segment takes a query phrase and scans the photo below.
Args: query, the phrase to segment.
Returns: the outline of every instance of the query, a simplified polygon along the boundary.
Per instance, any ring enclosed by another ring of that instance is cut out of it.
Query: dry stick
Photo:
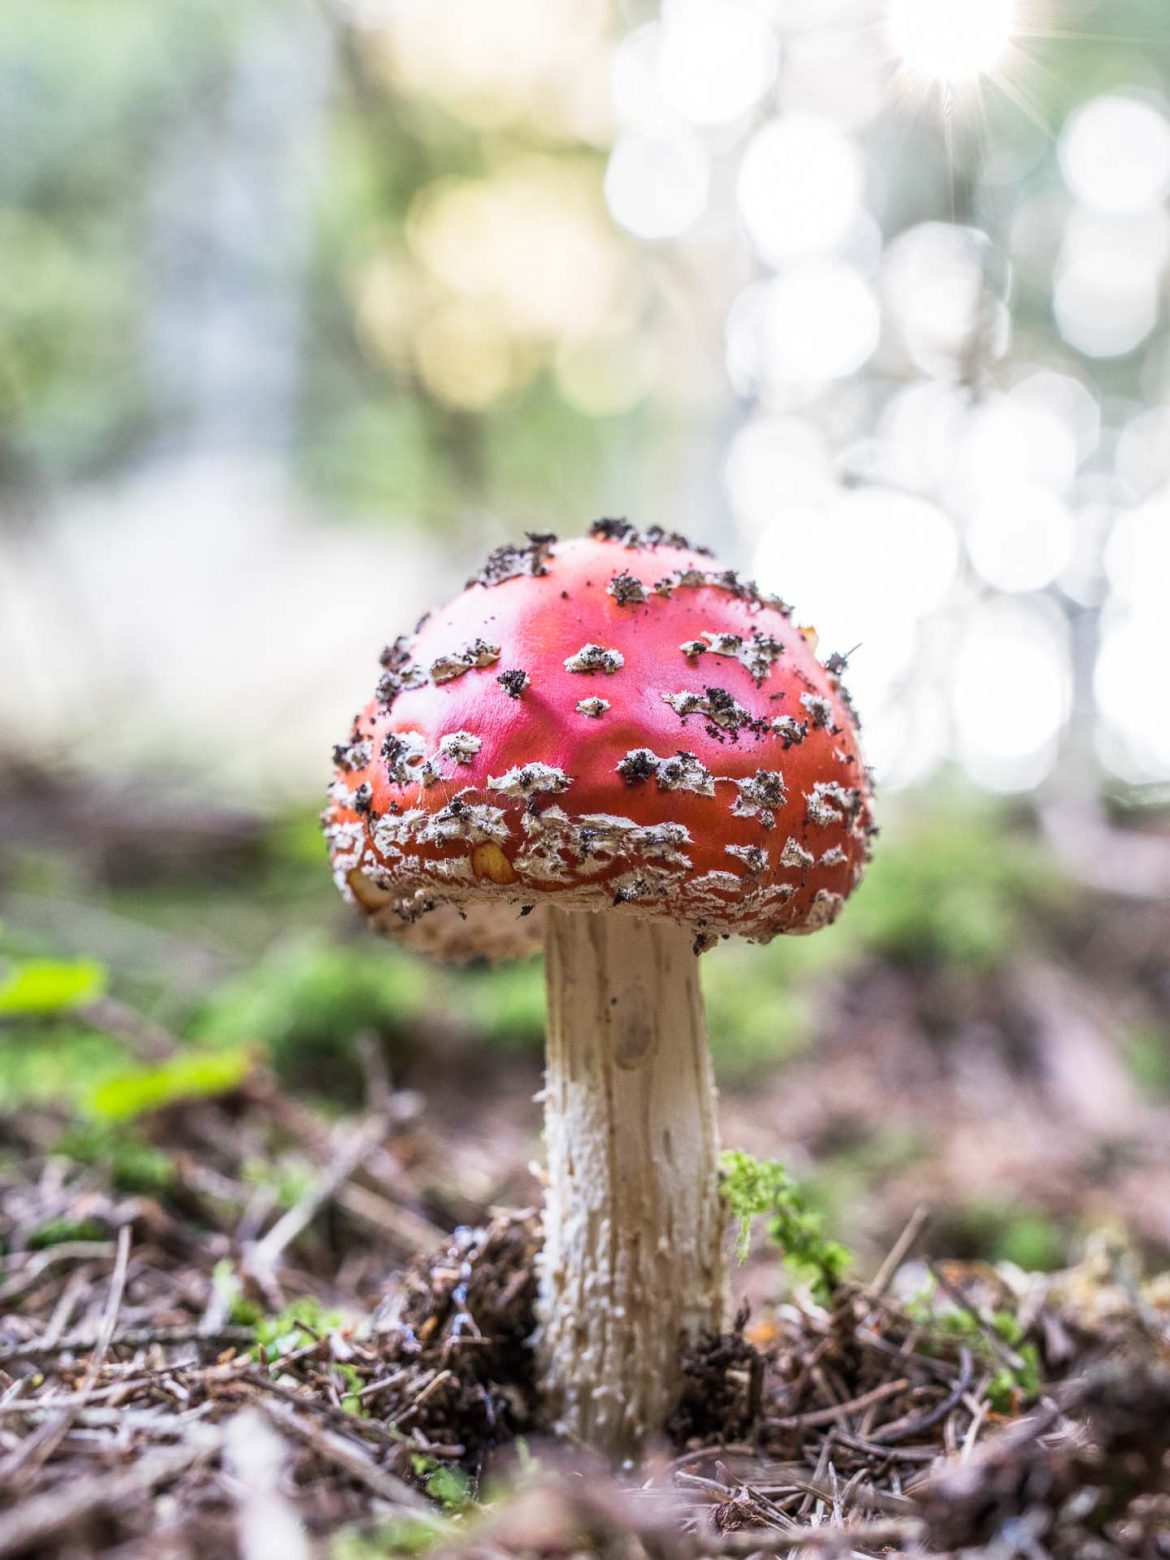
[[[207,1334],[194,1325],[167,1328],[130,1328],[117,1333],[109,1340],[109,1348],[141,1348],[157,1345],[166,1347],[191,1343],[203,1347],[255,1343],[254,1329],[241,1326],[225,1326]],[[0,1351],[0,1366],[20,1361],[47,1358],[69,1352],[88,1354],[98,1346],[98,1338],[72,1335],[57,1339],[31,1339],[24,1343]]]
[[[706,1535],[700,1542],[700,1553],[712,1555],[747,1556],[758,1552],[771,1553],[798,1548],[811,1549],[843,1550],[864,1545],[871,1548],[917,1541],[923,1533],[923,1523],[916,1519],[896,1519],[880,1522],[845,1524],[835,1527],[826,1526],[801,1530],[764,1528],[742,1529],[714,1537]]]
[[[128,1408],[124,1406],[93,1406],[92,1399],[89,1406],[75,1405],[74,1425],[90,1429],[104,1429],[133,1430],[139,1433],[173,1439],[183,1426],[199,1422],[215,1411],[217,1405],[213,1402],[204,1403],[195,1408],[177,1412],[168,1406],[152,1410]],[[39,1404],[35,1399],[24,1405],[27,1418],[42,1417],[58,1404]]]
[[[972,1417],[959,1452],[959,1460],[965,1463],[969,1460],[974,1450],[979,1433],[992,1408],[985,1397],[977,1401],[968,1394],[963,1400]]]
[[[893,1246],[883,1261],[870,1284],[865,1287],[867,1294],[874,1299],[880,1299],[888,1289],[900,1267],[915,1246],[931,1216],[931,1211],[927,1205],[923,1204],[915,1208],[909,1220]]]
[[[712,1446],[708,1445],[688,1450],[669,1462],[666,1472],[670,1472],[684,1468],[691,1463],[717,1456],[742,1456],[754,1458],[758,1455],[756,1448],[747,1443],[729,1443],[723,1446]],[[793,1463],[792,1468],[803,1468],[803,1465]]]
[[[394,1200],[400,1190],[375,1165],[357,1167],[384,1191],[371,1190],[354,1182],[337,1190],[336,1201],[349,1212],[396,1238],[412,1254],[438,1244],[450,1234]],[[311,1145],[314,1153],[322,1154],[331,1148],[332,1140],[321,1118],[292,1098],[280,1092],[265,1073],[257,1070],[241,1087],[249,1100],[259,1105],[300,1143]],[[408,1097],[405,1091],[397,1091],[390,1096],[384,1117],[391,1127],[397,1127],[417,1114],[417,1107],[406,1105]]]
[[[351,1414],[329,1402],[318,1400],[310,1403],[303,1392],[298,1391],[271,1377],[251,1375],[242,1383],[267,1397],[273,1396],[288,1404],[294,1411],[309,1407],[317,1418],[344,1428],[351,1435],[376,1442],[383,1450],[390,1446],[399,1447],[402,1443],[396,1433],[373,1418]],[[461,1447],[456,1455],[462,1455]]]
[[[905,1391],[910,1385],[909,1379],[904,1378],[887,1382],[853,1399],[805,1414],[798,1414],[766,1421],[768,1428],[787,1429],[815,1428],[846,1419],[856,1412]]]
[[[90,1357],[78,1396],[78,1402],[64,1409],[57,1420],[47,1425],[23,1443],[0,1468],[0,1484],[10,1480],[18,1487],[25,1486],[55,1450],[72,1425],[77,1409],[87,1401],[95,1385],[113,1336],[123,1297],[131,1245],[131,1228],[123,1224],[118,1233],[117,1250],[106,1307],[96,1345]]]
[[[895,1516],[912,1512],[916,1509],[916,1503],[908,1497],[880,1489],[871,1483],[857,1486],[856,1497],[859,1502],[876,1507],[888,1515]],[[828,1487],[811,1483],[806,1478],[793,1480],[792,1484],[778,1487],[783,1491],[811,1494],[823,1500],[831,1499],[831,1492]],[[766,1495],[776,1493],[776,1487],[763,1483],[759,1488]]]
[[[75,1241],[58,1243],[44,1251],[26,1254],[16,1253],[6,1259],[6,1266],[18,1268],[13,1278],[0,1286],[0,1304],[18,1297],[32,1287],[47,1268],[65,1261],[107,1258],[115,1248],[112,1242]],[[28,1259],[21,1266],[20,1259],[23,1254]]]
[[[387,1198],[353,1182],[340,1188],[336,1195],[336,1202],[349,1213],[391,1237],[409,1255],[436,1247],[449,1238],[449,1233],[412,1210],[395,1204]]]
[[[909,1415],[868,1432],[866,1438],[874,1444],[887,1445],[895,1441],[921,1432],[937,1423],[953,1410],[963,1398],[971,1384],[973,1369],[971,1353],[964,1347],[960,1349],[960,1376],[954,1388],[943,1400],[928,1412],[918,1415]]]
[[[434,1375],[430,1380],[400,1414],[396,1415],[396,1422],[400,1429],[409,1418],[413,1418],[421,1406],[430,1398],[440,1385],[453,1378],[453,1373],[449,1370],[443,1370]]]
[[[224,1433],[224,1462],[237,1508],[237,1534],[241,1560],[310,1560],[309,1542],[297,1514],[281,1488],[286,1458],[286,1444],[261,1411],[251,1405],[229,1420]]]
[[[91,1277],[82,1269],[77,1269],[68,1278],[62,1289],[41,1340],[45,1344],[52,1346],[64,1335],[67,1326],[80,1300],[91,1288]]]
[[[333,1198],[363,1160],[386,1136],[390,1124],[383,1114],[370,1119],[341,1145],[332,1161],[294,1206],[290,1208],[250,1251],[250,1266],[258,1277],[271,1277],[282,1252],[308,1225],[324,1205]]]
[[[219,1435],[190,1437],[180,1445],[137,1460],[131,1468],[121,1475],[104,1471],[92,1478],[65,1484],[13,1507],[6,1515],[0,1515],[0,1560],[35,1546],[45,1553],[50,1541],[103,1510],[131,1509],[134,1504],[219,1448]]]
[[[317,1425],[277,1399],[266,1396],[259,1400],[260,1406],[276,1425],[294,1435],[329,1464],[341,1469],[366,1487],[381,1500],[420,1519],[432,1521],[437,1528],[443,1526],[442,1521],[411,1486],[375,1463],[363,1449],[340,1434]]]

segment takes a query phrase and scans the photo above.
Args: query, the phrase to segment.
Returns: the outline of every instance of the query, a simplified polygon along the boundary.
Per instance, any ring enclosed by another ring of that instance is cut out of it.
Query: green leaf
[[[105,1079],[90,1091],[88,1103],[93,1114],[107,1120],[125,1120],[179,1101],[200,1098],[229,1092],[240,1084],[250,1071],[253,1057],[247,1047],[224,1051],[183,1053],[159,1065],[129,1070]]]
[[[6,975],[0,986],[0,1016],[49,1016],[73,1009],[102,995],[106,984],[106,969],[95,961],[60,961],[45,959],[24,961]]]

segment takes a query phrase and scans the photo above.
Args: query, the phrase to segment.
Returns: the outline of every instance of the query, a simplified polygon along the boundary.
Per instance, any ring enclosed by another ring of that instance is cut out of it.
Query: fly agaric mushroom
[[[843,659],[816,660],[814,634],[794,625],[789,609],[678,536],[606,519],[577,541],[530,534],[528,546],[500,548],[459,597],[384,651],[378,690],[334,755],[337,769],[323,821],[338,884],[377,928],[443,956],[501,958],[545,946],[548,1007],[546,1126],[548,1176],[536,1350],[552,1426],[613,1455],[627,1455],[665,1424],[680,1391],[682,1339],[723,1325],[725,1278],[715,1099],[695,955],[733,933],[760,942],[829,925],[859,878],[868,855],[870,785],[858,751],[855,718],[839,679]]]

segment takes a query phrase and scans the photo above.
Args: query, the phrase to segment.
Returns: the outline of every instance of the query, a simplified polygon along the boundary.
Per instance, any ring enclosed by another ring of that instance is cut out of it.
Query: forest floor
[[[491,1557],[540,1555],[959,1554],[1153,1557],[1170,1553],[1170,1282],[1138,1280],[1129,1248],[1099,1243],[1076,1269],[1031,1276],[1012,1266],[922,1258],[927,1212],[914,1215],[868,1282],[845,1282],[821,1302],[773,1292],[724,1337],[703,1340],[686,1358],[687,1388],[667,1438],[636,1467],[611,1474],[542,1437],[530,1361],[538,1224],[532,1212],[496,1212],[445,1237],[432,1225],[420,1172],[442,1143],[428,1140],[421,1098],[385,1091],[360,1118],[332,1125],[256,1074],[228,1097],[167,1107],[151,1125],[166,1161],[78,1163],[44,1151],[44,1121],[32,1116],[7,1129],[26,1149],[0,1176],[0,1223],[11,1241],[0,1290],[0,1556],[280,1557],[433,1553]],[[253,1166],[291,1143],[311,1156],[316,1173],[283,1209]]]
[[[968,821],[890,844],[840,931],[790,947],[719,951],[704,961],[727,1144],[785,1165],[851,1259],[843,1282],[817,1287],[777,1249],[766,1207],[733,1280],[736,1330],[690,1349],[684,1398],[666,1436],[637,1466],[612,1472],[543,1435],[530,1357],[537,1241],[541,995],[537,968],[446,977],[364,936],[343,919],[301,834],[274,847],[250,820],[167,815],[155,831],[86,813],[83,857],[64,795],[32,852],[0,853],[0,1556],[363,1560],[384,1555],[484,1556],[965,1555],[1092,1560],[1170,1556],[1170,914],[1165,901],[1087,893],[1033,862],[1029,838]]]

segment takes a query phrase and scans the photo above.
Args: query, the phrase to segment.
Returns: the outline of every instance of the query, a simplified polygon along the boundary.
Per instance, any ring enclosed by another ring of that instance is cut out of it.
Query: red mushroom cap
[[[814,634],[793,624],[789,608],[671,533],[637,532],[623,521],[599,521],[586,538],[563,542],[534,534],[525,548],[501,547],[459,596],[385,651],[379,688],[335,753],[337,771],[323,823],[339,885],[380,927],[450,954],[500,956],[531,947],[544,903],[668,919],[692,926],[700,949],[733,932],[764,943],[779,933],[812,931],[833,921],[863,871],[871,832],[870,784],[858,750],[857,723],[839,679],[844,659],[816,660]]]

